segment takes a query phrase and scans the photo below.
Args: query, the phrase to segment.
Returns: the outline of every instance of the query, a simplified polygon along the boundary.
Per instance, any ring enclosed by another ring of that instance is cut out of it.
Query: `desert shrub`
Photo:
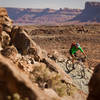
[[[12,94],[12,96],[7,96],[7,99],[10,100],[30,100],[28,99],[30,98],[26,97],[22,99],[19,93],[16,93]]]
[[[39,87],[43,88],[41,89],[46,88],[52,88],[58,95],[62,97],[62,96],[71,95],[73,94],[74,87],[70,84],[66,84],[61,81],[61,77],[60,74],[57,73],[52,71],[52,72],[48,69],[50,68],[47,68],[45,64],[42,63],[36,66],[34,66],[34,69],[32,73],[32,78],[31,76],[32,81],[38,83]]]
[[[39,66],[33,66],[35,67],[32,73],[33,74],[33,78],[31,77],[33,82],[39,83],[38,84],[42,89],[44,87],[44,83],[47,82],[48,79],[49,81],[50,73],[48,68],[46,68],[46,65],[41,63]]]
[[[61,82],[61,80],[60,75],[56,75],[52,77],[51,80],[52,86],[51,86],[56,92],[59,96],[62,96],[67,95],[66,92],[66,88],[67,90],[66,84]]]

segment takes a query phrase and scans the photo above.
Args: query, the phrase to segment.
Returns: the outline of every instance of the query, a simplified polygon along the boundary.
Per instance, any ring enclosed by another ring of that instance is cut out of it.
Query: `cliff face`
[[[81,13],[81,10],[77,9],[70,9],[66,8],[57,10],[47,8],[45,9],[31,9],[27,8],[29,9],[15,8],[7,8],[8,14],[10,17],[11,18],[13,19],[15,23],[30,24],[39,24],[44,25],[42,24],[47,25],[47,24],[50,25],[54,25],[64,23],[69,20],[73,18],[77,15]]]
[[[89,22],[87,21],[94,22],[100,22],[100,2],[86,2],[85,7],[85,8],[82,12],[82,13],[75,17],[73,20],[77,20],[81,22]]]
[[[85,7],[85,9],[97,9],[95,8],[100,9],[100,2],[86,2]]]

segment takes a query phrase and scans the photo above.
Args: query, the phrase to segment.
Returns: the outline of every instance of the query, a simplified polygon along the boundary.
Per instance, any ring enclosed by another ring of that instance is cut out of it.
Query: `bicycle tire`
[[[81,78],[85,78],[85,72],[84,65],[78,61],[73,64],[77,64],[77,66],[80,65],[81,67],[81,76],[80,74]]]
[[[74,69],[73,66],[72,62],[69,58],[66,62],[66,72],[69,73]]]

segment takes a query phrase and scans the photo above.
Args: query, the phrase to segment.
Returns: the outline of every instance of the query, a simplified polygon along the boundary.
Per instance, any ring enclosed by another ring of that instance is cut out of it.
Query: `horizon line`
[[[58,10],[63,9],[61,10],[66,9],[76,9],[83,10],[85,8],[81,9],[83,8],[71,8],[67,7],[59,8],[38,8],[26,7],[11,7],[7,6],[9,7],[5,6],[7,7],[1,6],[0,7],[1,8],[13,8],[26,9],[49,9]]]

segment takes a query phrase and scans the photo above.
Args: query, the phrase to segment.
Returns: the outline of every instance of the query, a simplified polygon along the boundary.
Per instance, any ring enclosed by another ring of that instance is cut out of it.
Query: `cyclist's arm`
[[[79,48],[81,52],[82,52],[85,57],[86,57],[86,55],[82,48],[81,47]]]
[[[87,57],[84,51],[83,54],[86,58]]]

